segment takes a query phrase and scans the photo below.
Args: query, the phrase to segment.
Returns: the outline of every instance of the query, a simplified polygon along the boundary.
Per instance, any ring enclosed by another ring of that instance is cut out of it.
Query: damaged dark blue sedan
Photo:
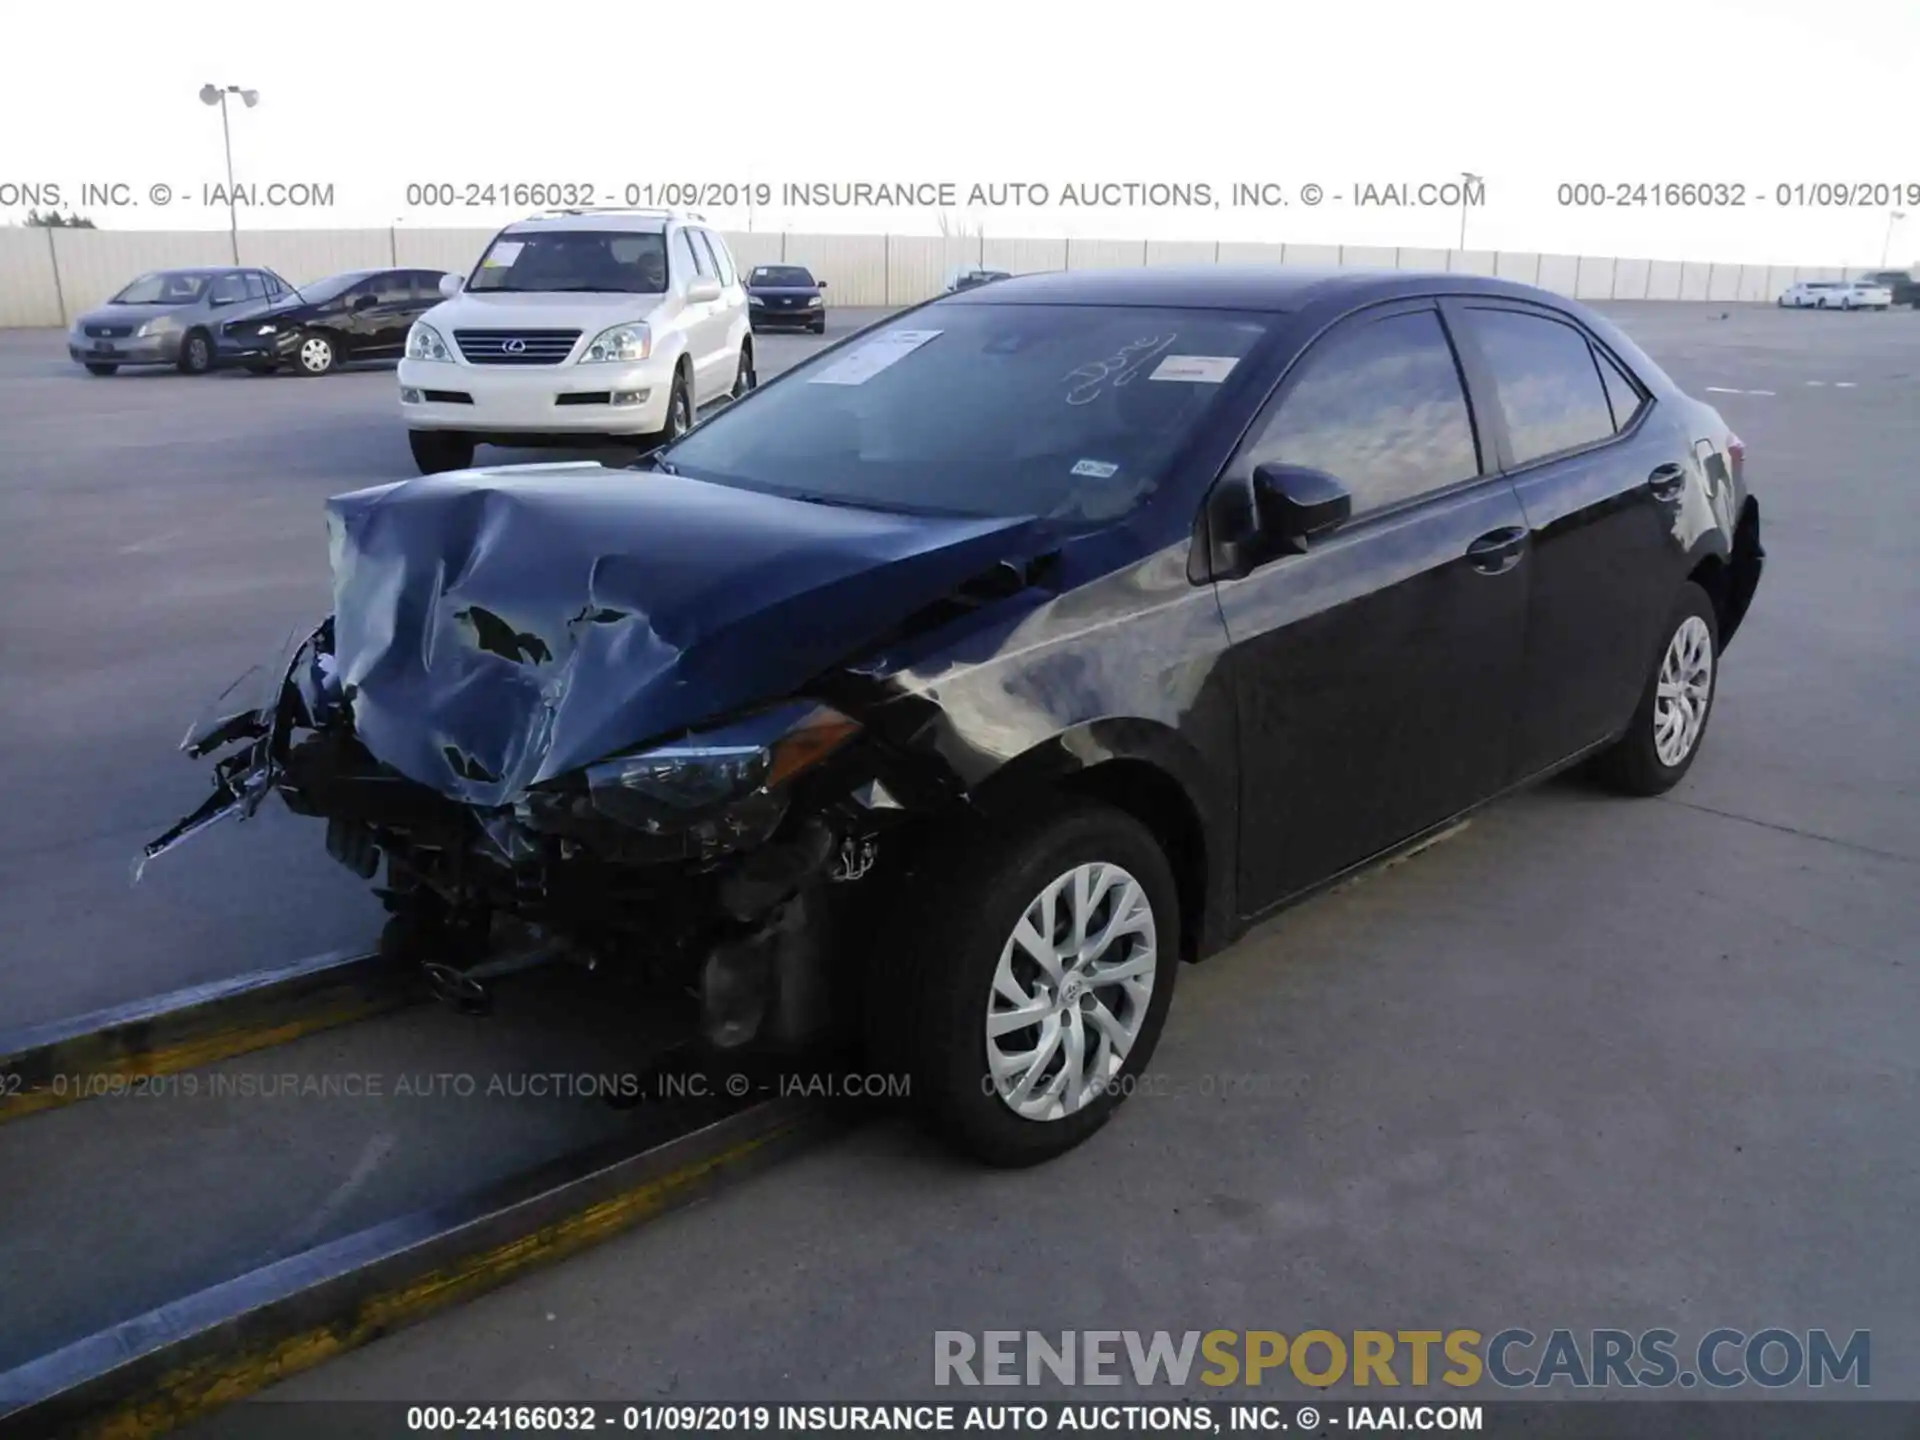
[[[1207,268],[1031,275],[940,298],[826,350],[627,470],[583,463],[466,471],[378,486],[330,502],[335,610],[275,677],[275,694],[188,737],[192,755],[221,752],[214,795],[147,853],[272,795],[325,823],[332,855],[382,886],[390,950],[430,963],[446,988],[479,992],[509,933],[594,967],[622,967],[689,1001],[709,1047],[788,1055],[855,1042],[876,1067],[897,1067],[945,1133],[990,1163],[1025,1164],[1062,1152],[1101,1125],[1149,1061],[1181,963],[1214,953],[1275,908],[1424,837],[1489,799],[1580,761],[1629,794],[1663,792],[1692,766],[1711,713],[1719,662],[1756,592],[1763,552],[1741,441],[1599,314],[1529,287],[1475,276]]]

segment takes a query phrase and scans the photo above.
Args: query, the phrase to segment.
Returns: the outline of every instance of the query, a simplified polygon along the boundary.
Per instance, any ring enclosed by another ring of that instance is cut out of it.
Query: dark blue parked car
[[[825,281],[816,279],[805,266],[783,264],[755,266],[747,277],[750,321],[754,329],[786,327],[807,329],[816,334],[824,333],[826,324]]]

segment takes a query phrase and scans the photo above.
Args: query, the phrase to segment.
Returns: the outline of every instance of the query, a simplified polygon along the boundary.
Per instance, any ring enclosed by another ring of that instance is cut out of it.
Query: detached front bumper
[[[400,416],[409,429],[463,432],[485,440],[498,436],[505,442],[547,436],[645,435],[664,430],[674,369],[670,360],[656,359],[638,363],[542,366],[491,366],[408,359],[399,364]]]

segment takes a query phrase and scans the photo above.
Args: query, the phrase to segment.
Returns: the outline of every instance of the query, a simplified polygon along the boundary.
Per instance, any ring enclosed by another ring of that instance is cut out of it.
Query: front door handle
[[[1470,564],[1481,573],[1498,574],[1510,569],[1520,561],[1528,534],[1524,527],[1504,527],[1478,537],[1467,548],[1466,555]]]
[[[1685,484],[1685,468],[1678,463],[1668,462],[1658,466],[1647,476],[1646,487],[1656,499],[1671,500],[1679,495]]]

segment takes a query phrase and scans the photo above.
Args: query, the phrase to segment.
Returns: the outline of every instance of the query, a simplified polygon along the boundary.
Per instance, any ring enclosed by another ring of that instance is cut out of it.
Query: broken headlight
[[[596,814],[653,837],[682,840],[688,853],[712,855],[757,844],[769,837],[786,813],[790,781],[834,753],[859,733],[860,724],[836,710],[806,700],[764,711],[741,720],[587,767],[574,784],[529,794],[524,817],[538,828],[543,820],[556,818],[553,807],[570,809],[564,792]]]

